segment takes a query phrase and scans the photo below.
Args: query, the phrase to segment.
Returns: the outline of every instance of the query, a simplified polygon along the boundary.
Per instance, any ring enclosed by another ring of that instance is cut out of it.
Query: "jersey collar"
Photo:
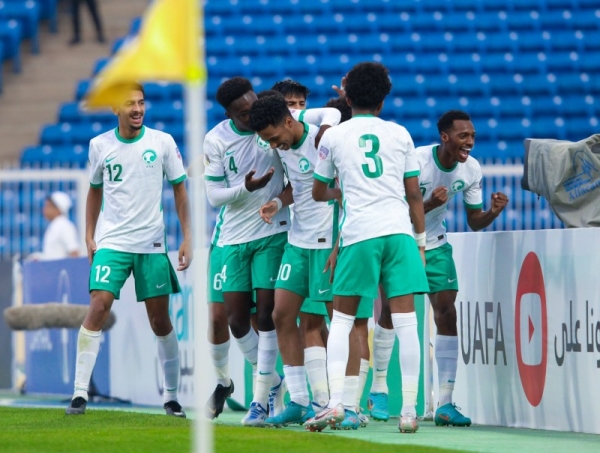
[[[145,126],[142,126],[140,133],[135,137],[131,139],[127,139],[122,137],[119,133],[118,126],[115,130],[115,134],[118,140],[123,143],[130,144],[135,143],[140,140],[141,140],[144,135],[145,131]]]
[[[302,136],[300,140],[297,144],[290,146],[292,147],[290,148],[295,150],[301,147],[305,141],[307,137],[309,131],[309,127],[308,124],[304,123],[302,123],[304,128],[304,131]]]
[[[459,162],[455,162],[453,166],[449,169],[442,166],[439,160],[437,150],[438,152],[439,145],[437,145],[433,147],[433,154],[434,160],[438,169],[442,171],[447,173],[451,172],[455,170]]]
[[[254,135],[254,132],[249,131],[249,132],[240,131],[235,125],[235,123],[230,118],[229,124],[232,129],[237,135],[244,136]]]
[[[359,114],[351,116],[354,118],[365,117],[376,117],[372,114]]]

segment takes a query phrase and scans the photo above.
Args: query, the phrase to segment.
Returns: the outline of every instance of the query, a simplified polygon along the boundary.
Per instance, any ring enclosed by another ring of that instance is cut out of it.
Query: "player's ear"
[[[442,132],[440,135],[442,142],[446,143],[448,142],[450,138],[447,132]]]

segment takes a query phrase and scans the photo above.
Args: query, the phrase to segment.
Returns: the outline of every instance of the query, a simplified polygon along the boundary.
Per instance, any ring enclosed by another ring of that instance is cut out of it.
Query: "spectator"
[[[80,4],[84,2],[86,3],[92,17],[96,31],[96,38],[99,43],[104,43],[105,41],[100,17],[96,0],[71,0],[71,5],[73,28],[73,37],[69,44],[74,45],[81,43],[80,20]]]
[[[46,199],[43,211],[44,217],[50,222],[44,234],[42,252],[41,256],[37,256],[38,259],[50,260],[55,259],[62,259],[68,257],[75,257],[80,255],[80,246],[77,231],[75,225],[69,220],[68,214],[73,202],[65,192],[55,191]]]

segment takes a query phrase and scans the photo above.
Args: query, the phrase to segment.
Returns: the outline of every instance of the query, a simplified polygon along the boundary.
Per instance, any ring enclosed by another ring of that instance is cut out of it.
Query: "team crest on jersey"
[[[143,161],[149,166],[153,164],[156,161],[157,157],[157,153],[154,151],[149,149],[149,150],[144,151],[143,155],[142,156]]]
[[[256,142],[261,149],[266,150],[270,149],[270,144],[267,142],[261,139],[260,136],[256,135]]]
[[[179,149],[178,148],[177,146],[175,149],[177,157],[181,160],[182,160],[182,157]]]
[[[320,145],[318,154],[320,160],[325,160],[329,154],[329,149],[323,146],[321,146]]]
[[[309,171],[310,167],[310,163],[305,157],[301,158],[298,165],[299,165],[299,168],[300,172],[305,173]]]
[[[458,181],[453,182],[450,188],[450,190],[452,193],[456,193],[462,191],[465,186],[466,185],[464,181],[460,180],[456,180]]]

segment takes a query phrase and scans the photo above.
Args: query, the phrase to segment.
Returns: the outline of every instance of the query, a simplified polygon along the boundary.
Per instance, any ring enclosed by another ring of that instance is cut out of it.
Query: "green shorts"
[[[439,247],[425,252],[426,260],[426,265],[425,269],[430,289],[429,293],[436,293],[442,291],[449,290],[458,291],[457,275],[454,261],[452,255],[452,246],[448,243]]]
[[[120,291],[132,272],[134,277],[137,301],[144,301],[150,298],[178,293],[180,289],[176,274],[167,255],[163,253],[151,254],[140,254],[117,251],[110,249],[99,249],[94,255],[90,271],[89,288],[90,292],[94,290],[110,291],[116,299],[120,299]]]
[[[221,276],[223,292],[250,292],[255,289],[274,289],[280,264],[287,238],[287,231],[264,238],[241,244],[223,246],[223,251]]]
[[[300,312],[308,314],[320,315],[323,316],[328,317],[327,306],[325,305],[329,302],[323,301],[319,301],[308,298],[304,300],[304,301],[301,307]]]
[[[363,297],[360,301],[357,311],[356,315],[356,319],[367,319],[374,316],[373,315],[374,303],[374,299]]]
[[[340,249],[334,276],[333,291],[334,295],[349,296],[359,296],[375,299],[378,295],[378,284],[381,283],[388,298],[411,294],[420,294],[430,292],[425,271],[416,242],[412,236],[404,234],[395,234],[362,241]]]
[[[209,255],[208,276],[208,280],[207,284],[208,290],[208,303],[223,303],[222,286],[221,273],[222,267],[222,261],[223,247],[211,246]]]
[[[326,304],[326,302],[321,301],[317,301],[310,299],[306,299],[301,307],[301,312],[304,313],[324,316],[328,318],[328,314]],[[361,298],[356,315],[356,319],[367,319],[374,316],[373,315],[374,300],[367,298]]]
[[[323,270],[328,258],[331,253],[331,249],[306,249],[295,246],[288,243],[286,245],[277,277],[276,288],[288,290],[306,298],[316,301],[328,302],[332,300],[330,277],[329,272],[324,273]]]

